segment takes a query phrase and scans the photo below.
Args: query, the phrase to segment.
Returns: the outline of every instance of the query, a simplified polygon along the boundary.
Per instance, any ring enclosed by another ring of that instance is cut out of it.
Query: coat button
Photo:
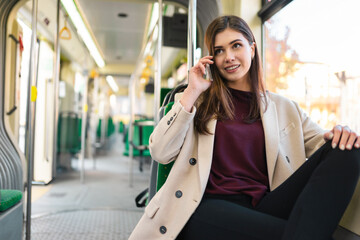
[[[159,229],[161,234],[165,234],[167,230],[165,226],[161,226],[160,229]]]
[[[170,120],[171,122],[173,119],[173,117],[171,117]]]
[[[178,190],[179,191],[176,191],[175,195],[177,198],[181,198],[182,196],[182,191]]]
[[[173,117],[177,116],[176,115],[176,113],[174,113]]]
[[[170,125],[170,121],[169,122],[168,120],[167,125]]]
[[[196,159],[195,158],[191,158],[189,161],[189,162],[191,165],[195,165],[196,163]]]

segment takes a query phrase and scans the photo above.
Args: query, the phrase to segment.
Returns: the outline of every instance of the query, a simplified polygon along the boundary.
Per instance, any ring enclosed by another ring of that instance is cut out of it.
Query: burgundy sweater
[[[264,195],[269,188],[265,150],[265,141],[263,127],[260,119],[255,122],[250,124],[243,121],[244,117],[248,116],[249,110],[249,104],[253,93],[232,89],[230,90],[235,108],[235,120],[217,121],[214,144],[213,159],[209,178],[205,193],[210,194],[232,195],[237,194],[244,194],[252,197],[252,205],[255,206]]]

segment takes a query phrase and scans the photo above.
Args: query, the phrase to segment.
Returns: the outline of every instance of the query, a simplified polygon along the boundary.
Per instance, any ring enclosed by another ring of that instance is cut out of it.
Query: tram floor
[[[131,188],[129,182],[129,158],[123,155],[124,144],[122,140],[122,135],[118,135],[111,138],[111,147],[107,147],[95,156],[96,160],[96,169],[93,168],[95,162],[91,159],[85,159],[85,169],[84,182],[80,183],[80,173],[78,169],[74,169],[60,174],[47,186],[33,186],[33,193],[31,227],[31,239],[36,240],[70,240],[74,239],[78,240],[83,239],[106,240],[110,239],[123,240],[127,239],[143,213],[143,209],[136,208],[134,200],[137,194],[144,190],[148,185],[150,174],[150,164],[145,163],[143,167],[143,172],[139,172],[139,162],[135,160],[133,164],[133,183]],[[72,159],[73,165],[77,166],[77,160]]]

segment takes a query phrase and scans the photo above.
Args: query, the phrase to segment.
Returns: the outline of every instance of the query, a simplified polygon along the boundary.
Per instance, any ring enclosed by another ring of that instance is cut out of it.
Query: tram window
[[[25,148],[26,114],[27,100],[28,92],[27,94],[28,88],[29,68],[30,50],[31,36],[32,32],[29,26],[19,17],[17,20],[22,30],[22,34],[24,49],[22,53],[21,64],[21,73],[19,95],[20,104],[19,105],[19,137],[18,135],[19,146],[23,153],[25,152]]]
[[[265,65],[264,65],[267,88],[271,91],[279,93],[298,102],[303,109],[318,123],[325,128],[329,128],[337,124],[345,123],[356,131],[360,131],[360,106],[357,101],[360,97],[360,72],[357,66],[359,61],[358,56],[360,52],[360,32],[358,25],[360,18],[358,12],[360,1],[349,0],[341,1],[341,5],[338,0],[294,0],[264,23],[264,37]]]

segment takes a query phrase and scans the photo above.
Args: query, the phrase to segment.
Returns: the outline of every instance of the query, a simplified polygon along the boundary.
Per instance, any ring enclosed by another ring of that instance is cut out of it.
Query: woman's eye
[[[241,46],[241,44],[239,43],[235,43],[233,46],[233,48],[240,48]]]
[[[217,55],[221,53],[222,53],[222,49],[216,49],[214,52],[215,55]]]

